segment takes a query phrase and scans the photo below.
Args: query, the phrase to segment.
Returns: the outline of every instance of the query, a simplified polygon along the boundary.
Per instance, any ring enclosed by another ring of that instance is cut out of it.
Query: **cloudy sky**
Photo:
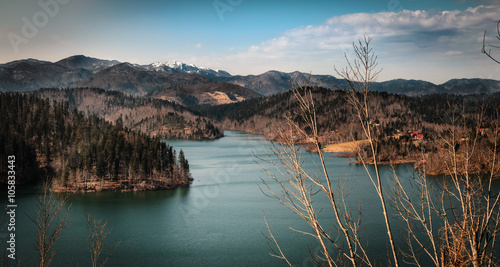
[[[197,65],[225,70],[233,74],[259,74],[269,70],[278,70],[288,72],[297,70],[315,74],[335,74],[334,67],[345,66],[344,53],[351,57],[352,43],[364,35],[372,37],[373,48],[383,69],[379,81],[399,78],[427,80],[436,83],[442,83],[452,78],[488,78],[500,80],[500,67],[480,53],[484,31],[487,31],[487,43],[495,45],[496,24],[500,17],[500,0],[381,0],[288,0],[284,1],[260,0],[144,0],[140,1],[124,0],[2,0],[0,11],[0,64],[19,59],[32,58],[54,61],[73,55],[82,54],[93,57],[142,64],[148,64],[158,61],[178,60]]]

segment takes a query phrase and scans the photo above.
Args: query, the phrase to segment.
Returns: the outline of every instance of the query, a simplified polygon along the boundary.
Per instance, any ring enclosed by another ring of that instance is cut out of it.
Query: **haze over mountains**
[[[19,91],[32,91],[42,88],[66,88],[91,87],[118,91],[137,96],[148,96],[174,101],[186,106],[201,104],[213,105],[236,102],[286,91],[294,84],[304,84],[332,89],[340,86],[346,81],[338,80],[332,75],[313,75],[296,71],[288,73],[272,70],[259,75],[232,75],[225,71],[196,66],[177,61],[170,61],[163,63],[158,62],[147,65],[140,65],[120,62],[115,60],[105,60],[78,55],[55,62],[42,61],[34,59],[19,60],[0,65],[0,91],[6,92]],[[441,93],[464,95],[473,94],[488,94],[500,91],[500,81],[487,79],[453,79],[443,84],[437,85],[426,81],[397,79],[388,81],[374,83],[372,90],[414,96]]]

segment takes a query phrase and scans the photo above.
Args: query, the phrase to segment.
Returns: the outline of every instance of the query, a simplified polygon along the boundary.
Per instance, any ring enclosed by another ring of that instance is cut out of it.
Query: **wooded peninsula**
[[[0,128],[0,155],[16,155],[16,181],[19,185],[36,183],[48,179],[52,179],[52,189],[56,192],[86,192],[111,190],[116,191],[128,191],[170,189],[189,186],[192,179],[189,172],[189,164],[182,150],[177,153],[175,149],[163,142],[157,137],[152,137],[132,131],[118,122],[114,125],[95,115],[85,116],[82,112],[69,108],[68,102],[50,102],[31,94],[13,93],[1,93],[0,98],[0,124],[4,127]],[[6,164],[0,164],[0,173],[7,173]],[[3,175],[1,183],[8,183]]]

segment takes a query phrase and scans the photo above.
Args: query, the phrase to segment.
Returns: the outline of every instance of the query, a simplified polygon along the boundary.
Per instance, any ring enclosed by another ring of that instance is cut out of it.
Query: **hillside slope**
[[[144,99],[129,96],[123,93],[92,88],[63,89],[43,89],[35,91],[34,95],[54,101],[63,102],[68,102],[71,109],[75,108],[85,114],[94,114],[110,122],[119,122],[125,126],[137,132],[159,137],[166,138],[197,139],[213,139],[221,137],[223,133],[216,127],[214,127],[211,121],[179,105],[168,101],[156,99]]]
[[[172,87],[159,91],[152,92],[145,97],[167,100],[178,103],[185,106],[206,105],[216,105],[233,103],[252,99],[259,98],[260,95],[248,89],[233,84],[221,82],[219,83],[212,82],[210,83],[202,83],[193,85]]]

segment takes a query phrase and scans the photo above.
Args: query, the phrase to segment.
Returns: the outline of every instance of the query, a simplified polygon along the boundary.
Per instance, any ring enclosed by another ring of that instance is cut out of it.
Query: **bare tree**
[[[407,241],[408,249],[399,251],[414,264],[421,267],[420,250],[429,257],[436,266],[461,265],[486,266],[497,264],[494,257],[496,237],[500,231],[498,218],[500,195],[492,189],[492,183],[495,174],[498,174],[498,124],[488,121],[492,126],[489,132],[489,145],[479,144],[481,136],[473,133],[481,127],[484,117],[484,107],[479,107],[474,118],[466,118],[465,106],[461,110],[450,104],[450,114],[451,124],[446,136],[438,138],[448,150],[439,153],[445,171],[442,186],[438,188],[430,188],[424,171],[416,176],[417,183],[416,190],[409,192],[404,188],[395,171],[393,172],[394,186],[394,205],[398,214],[397,218],[406,224]],[[366,37],[354,46],[355,58],[352,62],[346,57],[347,67],[336,72],[347,81],[348,86],[344,88],[348,93],[348,101],[354,109],[354,114],[359,120],[369,144],[369,161],[375,170],[375,177],[372,177],[367,168],[367,162],[362,155],[357,156],[363,165],[380,198],[395,265],[399,266],[399,260],[387,210],[378,164],[377,140],[375,139],[368,93],[371,83],[376,80],[378,73],[376,59],[369,45],[372,39]],[[486,170],[476,171],[478,163],[476,159],[481,156],[487,159]],[[472,127],[466,123],[467,119],[476,122]]]
[[[441,149],[439,153],[444,171],[439,188],[429,186],[424,170],[414,179],[418,182],[417,190],[407,193],[396,176],[394,205],[404,223],[408,235],[406,241],[409,249],[404,254],[413,265],[421,266],[418,251],[422,251],[436,266],[496,266],[500,263],[495,256],[498,252],[496,248],[497,237],[500,232],[500,195],[492,188],[494,177],[498,172],[498,148],[499,126],[498,122],[490,121],[491,126],[488,137],[470,133],[479,129],[484,117],[483,108],[479,110],[473,120],[477,123],[471,127],[466,125],[464,114],[457,106],[450,103],[450,115],[451,123],[448,130],[438,138]],[[477,167],[484,164],[484,168]]]
[[[395,186],[393,203],[400,219],[404,222],[407,233],[406,242],[408,249],[404,255],[414,265],[421,266],[419,251],[429,258],[435,266],[498,266],[497,250],[497,237],[500,232],[500,193],[493,189],[493,180],[499,173],[498,144],[500,135],[498,107],[492,107],[497,110],[496,119],[488,116],[490,128],[485,136],[476,132],[481,128],[485,118],[485,106],[479,106],[474,118],[466,118],[465,104],[460,105],[448,102],[449,112],[448,117],[450,121],[448,129],[435,138],[440,149],[437,156],[444,172],[440,188],[434,188],[428,184],[425,169],[414,178],[417,183],[412,192],[407,192],[394,172]],[[482,52],[495,62],[500,64],[493,54],[491,48],[498,49],[500,46],[490,45],[487,50],[485,32],[483,38]],[[500,20],[497,24],[497,39],[500,40]],[[476,122],[473,126],[467,124],[467,120]]]
[[[333,266],[349,264],[353,266],[364,265],[372,266],[364,248],[361,243],[361,210],[356,219],[351,213],[344,200],[343,185],[339,182],[337,187],[328,174],[320,144],[314,103],[309,87],[299,85],[291,89],[299,106],[299,112],[286,115],[287,128],[280,131],[281,135],[280,144],[272,143],[270,151],[266,151],[267,158],[261,160],[270,164],[271,168],[261,165],[269,177],[280,186],[281,192],[275,192],[264,179],[263,181],[268,191],[267,195],[278,200],[304,220],[310,227],[311,231],[294,230],[300,233],[311,236],[319,241],[321,254],[311,254],[315,264]],[[335,219],[334,231],[328,231],[319,220],[317,208],[313,204],[318,193],[322,193],[328,198],[331,211]],[[297,140],[310,140],[319,156],[319,162],[315,162],[313,158],[308,158],[319,171],[320,175],[312,174],[307,170],[301,147],[296,145]],[[275,248],[272,255],[283,260],[286,264],[291,265],[265,221],[268,228],[268,239]],[[293,119],[298,117],[302,125]],[[303,128],[311,129],[308,134]]]
[[[118,242],[112,246],[109,246],[105,241],[111,232],[111,230],[107,228],[107,221],[103,221],[100,219],[96,219],[89,214],[87,214],[87,225],[89,232],[90,239],[89,242],[89,248],[91,256],[91,262],[93,267],[104,266],[119,246],[120,242]],[[101,261],[100,258],[102,252],[108,249],[109,248],[108,252]]]
[[[34,215],[27,215],[36,226],[35,243],[35,250],[40,256],[40,267],[50,266],[49,265],[56,253],[52,249],[55,243],[61,236],[64,228],[71,224],[68,220],[68,217],[70,213],[71,205],[68,205],[66,209],[67,197],[61,197],[59,198],[55,195],[50,193],[49,183],[44,183],[42,187],[42,193],[37,194],[36,205],[36,210]]]
[[[436,266],[499,266],[497,254],[497,237],[500,232],[500,194],[493,186],[493,178],[500,173],[499,160],[500,124],[488,118],[487,124],[491,126],[485,137],[476,132],[484,122],[485,107],[480,107],[475,115],[467,115],[465,108],[451,103],[448,127],[437,140],[441,141],[437,155],[445,175],[439,179],[438,187],[429,185],[425,167],[415,175],[411,187],[406,188],[393,170],[394,187],[391,202],[397,219],[403,222],[404,234],[398,236],[405,240],[407,249],[396,245],[386,201],[386,194],[380,177],[378,142],[375,135],[369,89],[378,76],[377,59],[370,46],[371,39],[366,37],[354,45],[355,58],[351,62],[346,55],[347,67],[336,71],[346,82],[347,99],[367,140],[369,153],[365,155],[358,154],[358,158],[365,168],[366,172],[380,199],[392,256],[389,264],[399,266],[401,261],[418,266],[428,265],[429,260]],[[271,179],[279,185],[279,192],[265,182],[269,196],[277,199],[307,222],[311,231],[295,231],[315,237],[320,243],[321,253],[311,255],[317,265],[365,265],[372,266],[371,260],[361,242],[361,206],[358,216],[354,216],[345,202],[344,186],[339,180],[334,191],[332,181],[325,166],[320,144],[313,97],[308,87],[299,86],[291,88],[299,107],[297,112],[286,115],[288,127],[281,130],[281,144],[273,143],[264,160],[272,165],[271,169],[261,165]],[[335,223],[333,233],[326,231],[324,225],[318,219],[314,198],[322,192],[328,197]],[[319,154],[319,163],[313,161],[321,175],[312,174],[306,167],[306,157],[296,144],[298,140],[308,140]],[[266,224],[273,255],[291,266],[266,220]],[[471,120],[477,124],[471,125]]]
[[[499,64],[500,64],[500,60],[492,54],[492,49],[490,48],[499,49],[500,49],[500,46],[496,45],[488,45],[489,49],[487,49],[486,40],[486,32],[485,30],[483,37],[483,45],[481,51],[481,52],[487,56],[495,62]],[[500,21],[498,21],[497,24],[497,34],[496,38],[499,40],[500,40]]]
[[[378,67],[377,58],[373,52],[370,43],[372,39],[366,36],[362,39],[358,40],[358,43],[353,45],[355,55],[352,61],[345,55],[347,66],[339,70],[335,69],[338,75],[347,81],[347,86],[342,87],[347,93],[347,100],[354,111],[354,116],[358,118],[365,136],[368,142],[371,153],[371,162],[375,170],[375,176],[374,178],[368,169],[367,164],[363,156],[359,155],[358,156],[366,170],[367,174],[374,186],[381,202],[385,222],[395,266],[400,266],[390,222],[378,165],[378,160],[377,156],[378,152],[377,140],[375,138],[373,122],[374,118],[370,115],[372,111],[369,105],[369,92],[372,84],[378,77],[381,70]]]

